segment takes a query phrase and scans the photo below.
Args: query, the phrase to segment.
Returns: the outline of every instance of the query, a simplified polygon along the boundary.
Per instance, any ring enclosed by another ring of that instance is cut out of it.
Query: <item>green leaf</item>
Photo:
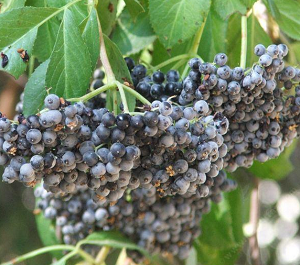
[[[89,16],[86,24],[82,34],[83,39],[85,42],[87,46],[89,52],[91,64],[91,68],[93,71],[95,67],[100,53],[100,46],[99,31],[97,19],[97,12],[93,7]]]
[[[254,162],[253,166],[249,169],[248,170],[257,177],[263,179],[268,179],[279,180],[287,176],[294,168],[290,160],[291,155],[295,149],[298,141],[294,141],[289,147],[284,150],[284,151],[278,158],[270,160],[262,164],[257,161]]]
[[[226,41],[224,41],[226,37],[228,22],[221,19],[219,15],[212,9],[208,15],[204,29],[201,39],[199,47],[198,52],[202,58],[206,61],[212,62],[214,58],[215,54],[226,51]]]
[[[57,38],[50,60],[46,77],[46,83],[47,87],[52,87],[51,92],[66,98],[75,97],[79,97],[85,94],[89,85],[91,73],[91,68],[90,57],[88,49],[81,36],[79,29],[76,25],[71,11],[65,9],[63,20],[60,26]]]
[[[266,46],[271,45],[272,41],[266,32],[263,30],[255,16],[252,15],[248,17],[247,26],[248,35],[247,42],[247,67],[251,67],[253,63],[258,61],[258,57],[254,53],[254,47],[259,43],[260,43]],[[228,26],[227,37],[227,48],[228,46],[227,54],[229,58],[228,64],[233,67],[238,66],[240,61],[241,43],[241,17],[237,14],[230,17]]]
[[[276,8],[271,4],[270,6],[270,3],[267,5],[272,14],[273,15],[281,30],[287,34],[290,37],[296,40],[300,40],[300,30],[299,32],[300,24],[300,18],[299,13],[300,7],[300,3],[299,1],[291,0],[284,0],[286,1],[278,0],[273,0],[274,5],[275,3]]]
[[[2,69],[2,65],[0,65],[0,70],[3,70],[9,73],[15,77],[15,78],[19,78],[20,75],[24,72],[27,67],[27,62],[24,62],[17,50],[21,48],[27,51],[29,58],[32,54],[33,47],[37,34],[37,28],[34,28],[20,38],[11,45],[2,50],[2,52],[8,56],[9,61],[6,67]]]
[[[116,0],[102,0],[98,2],[97,10],[99,18],[101,22],[101,26],[104,34],[108,35],[110,34],[112,30],[116,20],[117,8],[118,1]]]
[[[25,3],[26,0],[5,0],[1,1],[2,6],[1,7],[1,13],[3,13],[8,11],[12,9],[23,7],[24,7]]]
[[[127,238],[122,235],[118,232],[113,231],[109,231],[109,232],[104,231],[102,232],[95,232],[90,235],[85,239],[83,240],[84,244],[92,243],[96,245],[103,246],[110,246],[116,248],[123,248],[140,251],[145,256],[149,257],[149,255],[147,251],[133,243]]]
[[[247,211],[242,194],[240,189],[236,189],[235,191],[225,194],[224,199],[220,204],[212,204],[211,212],[207,215],[203,216],[203,219],[201,223],[202,235],[196,240],[194,245],[197,252],[198,260],[201,263],[208,265],[233,265],[235,262],[243,245],[244,239],[242,227],[245,221],[246,211]]]
[[[48,21],[39,28],[36,40],[34,46],[33,54],[35,55],[40,62],[47,60],[50,56],[52,52],[58,32],[59,28],[59,23],[57,19],[56,18],[52,18],[52,19]]]
[[[47,60],[36,68],[36,69],[31,76],[28,81],[25,87],[24,102],[24,114],[26,117],[32,114],[34,114],[38,112],[38,110],[41,110],[44,103],[44,100],[47,94],[46,90],[45,81],[47,69],[49,62],[49,60]]]
[[[138,0],[125,0],[126,6],[129,11],[130,14],[133,20],[134,21],[135,21],[137,17],[140,13],[145,12],[145,10]]]
[[[281,17],[280,13],[277,6],[276,5],[274,1],[275,0],[264,0],[263,2],[268,6],[273,17],[277,17],[277,19]]]
[[[213,3],[213,7],[215,11],[219,14],[221,18],[226,19],[233,14],[237,12],[238,12],[241,14],[245,14],[247,11],[246,6],[239,0],[226,0],[228,1],[220,0],[214,0]]]
[[[32,7],[24,7],[22,8],[14,9],[0,15],[0,23],[1,27],[0,34],[0,50],[4,49],[7,46],[11,45],[26,36],[26,34],[31,34],[31,30],[34,31],[39,26],[52,17],[53,15],[58,9],[54,8]]]
[[[105,35],[104,36],[104,40],[108,58],[114,74],[117,80],[123,83],[126,81],[130,83],[132,83],[131,77],[129,71],[120,51],[116,45]],[[128,106],[130,111],[134,111],[135,107],[136,100],[135,99],[132,95],[125,91],[125,95],[127,100]],[[107,105],[111,110],[112,102],[112,98],[111,93],[112,93],[111,89],[108,93]],[[120,96],[118,92],[118,107],[121,102]]]
[[[143,13],[137,16],[136,22],[133,22],[127,8],[125,8],[119,17],[117,25],[113,33],[112,39],[116,44],[122,53],[122,54],[126,55],[133,54],[137,53],[145,48],[151,44],[156,38],[156,37],[151,27],[148,13]]]
[[[149,0],[149,7],[150,17],[151,23],[155,31],[163,45],[167,48],[171,48],[174,44],[182,42],[192,37],[201,26],[209,10],[211,1],[207,0],[177,0],[169,1],[153,0]]]

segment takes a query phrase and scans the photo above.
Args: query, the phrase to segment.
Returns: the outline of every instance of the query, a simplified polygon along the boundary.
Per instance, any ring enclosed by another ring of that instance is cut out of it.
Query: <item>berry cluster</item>
[[[201,195],[196,194],[189,198],[178,196],[161,198],[157,196],[154,187],[150,189],[141,188],[130,192],[130,201],[126,201],[124,198],[120,199],[116,205],[101,206],[90,199],[91,192],[85,189],[78,191],[73,197],[62,200],[51,193],[40,187],[35,190],[35,196],[40,199],[37,206],[42,210],[45,217],[54,221],[61,232],[63,242],[67,244],[75,244],[86,236],[94,231],[105,231],[117,229],[133,240],[140,246],[152,253],[166,252],[175,255],[182,259],[187,257],[191,248],[193,239],[199,236],[200,232],[199,223],[203,214],[207,213],[210,209],[209,200],[219,202],[222,197],[221,191],[229,191],[235,188],[235,183],[226,178],[226,174],[221,170],[219,175],[214,178],[210,184],[213,188],[208,196],[204,199]],[[129,252],[131,257],[138,261],[142,258],[138,252]]]
[[[287,47],[283,44],[266,47],[260,44],[255,47],[255,53],[260,59],[251,69],[231,68],[227,65],[227,56],[222,53],[216,55],[213,63],[206,63],[197,58],[191,59],[189,63],[190,69],[188,76],[181,79],[177,71],[171,70],[165,75],[159,71],[147,76],[147,69],[142,65],[135,65],[132,59],[125,58],[136,91],[152,102],[151,106],[143,106],[144,112],[122,113],[116,115],[105,108],[105,92],[84,103],[80,102],[73,104],[53,94],[48,95],[45,99],[45,109],[38,114],[26,118],[22,115],[23,95],[16,108],[18,115],[15,122],[0,116],[0,165],[5,166],[2,180],[9,183],[19,181],[30,187],[42,181],[43,187],[36,190],[36,196],[41,198],[39,205],[46,217],[55,220],[57,226],[61,227],[64,243],[74,244],[92,231],[118,229],[137,243],[151,252],[168,252],[183,258],[187,256],[193,240],[199,233],[198,223],[202,215],[209,210],[209,201],[220,202],[222,198],[222,191],[229,191],[235,188],[235,182],[227,179],[222,169],[233,171],[240,167],[250,167],[255,159],[261,162],[277,157],[298,135],[300,120],[300,86],[296,86],[296,96],[286,94],[300,81],[300,70],[284,65],[283,59],[288,53]],[[96,69],[90,91],[103,86],[104,72]],[[130,253],[138,260],[138,253]]]

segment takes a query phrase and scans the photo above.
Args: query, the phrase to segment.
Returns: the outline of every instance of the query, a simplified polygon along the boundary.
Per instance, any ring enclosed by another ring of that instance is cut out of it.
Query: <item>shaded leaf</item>
[[[140,13],[145,12],[145,10],[138,0],[125,0],[126,6],[129,11],[130,14],[133,20],[135,21],[137,17]]]
[[[91,67],[92,71],[95,67],[100,53],[100,46],[99,31],[97,19],[97,13],[96,11],[93,7],[89,16],[86,24],[83,31],[82,36],[87,46],[89,52],[91,64]]]
[[[198,54],[206,61],[212,62],[216,54],[222,52],[226,52],[226,41],[224,41],[226,37],[228,22],[221,19],[219,15],[212,9],[211,10],[206,20],[206,22],[199,47]]]
[[[251,9],[255,3],[256,2],[259,0],[241,0],[241,2],[248,8],[246,9]]]
[[[246,6],[240,1],[242,0],[230,0],[226,1],[220,0],[214,0],[212,5],[213,5],[214,10],[219,14],[221,18],[226,19],[233,14],[237,12],[238,12],[241,14],[245,14],[247,11]]]
[[[79,29],[76,25],[71,11],[65,10],[64,16],[58,34],[57,38],[50,60],[46,77],[46,83],[47,87],[52,87],[51,92],[66,98],[75,97],[79,97],[85,94],[89,85],[91,73],[91,68],[90,57],[88,49],[81,36]]]
[[[34,49],[33,53],[37,58],[40,62],[47,60],[50,56],[52,52],[58,32],[59,28],[59,23],[57,19],[56,18],[52,18],[52,19],[48,21],[39,28],[38,31],[37,37],[34,45]]]
[[[190,1],[182,0],[167,1],[155,0],[149,0],[149,10],[151,23],[153,27],[155,32],[158,36],[163,45],[167,48],[171,48],[174,44],[183,42],[193,36],[200,27],[209,10],[211,1],[205,0],[188,0]]]
[[[268,6],[273,17],[277,17],[277,19],[280,18],[280,13],[277,6],[276,5],[274,1],[275,0],[264,0],[263,2]]]
[[[1,27],[0,34],[0,51],[7,46],[11,45],[21,39],[24,38],[27,33],[31,34],[30,30],[37,30],[33,28],[37,27],[46,20],[50,18],[57,10],[56,8],[31,7],[30,7],[24,7],[22,8],[14,9],[0,15],[0,23]]]
[[[104,34],[108,35],[110,34],[112,30],[116,20],[117,6],[118,1],[116,0],[102,0],[98,2],[97,10],[99,18],[101,22],[101,26]]]
[[[17,8],[24,7],[25,3],[26,0],[5,0],[1,1],[1,3],[2,5],[0,10],[2,14],[3,13],[6,12],[12,9]]]
[[[131,77],[129,71],[121,53],[117,46],[105,35],[104,36],[104,40],[108,58],[114,74],[117,80],[123,83],[126,81],[130,83],[132,83]],[[125,91],[125,95],[127,100],[128,106],[130,111],[134,111],[135,107],[136,100],[135,99],[132,95]],[[108,91],[107,105],[111,111],[112,108],[112,94],[111,96],[112,90]],[[120,96],[118,91],[118,106],[120,105],[121,101]]]
[[[44,103],[44,100],[47,94],[46,89],[45,82],[46,74],[49,62],[49,60],[47,60],[38,67],[36,69],[31,76],[28,81],[25,87],[24,102],[23,107],[24,111],[23,112],[26,117],[32,114],[36,114],[39,110],[41,110]]]
[[[290,160],[291,155],[295,149],[298,141],[294,141],[289,147],[284,150],[284,151],[278,158],[270,160],[262,164],[257,161],[255,161],[253,165],[249,170],[249,171],[257,177],[263,179],[268,179],[279,180],[287,176],[294,168]]]
[[[291,0],[284,0],[286,1],[278,0],[274,0],[270,2],[276,4],[274,5],[273,5],[268,2],[268,7],[274,17],[276,21],[279,25],[280,29],[284,32],[290,37],[297,40],[300,40],[300,30],[299,32],[300,24],[300,18],[299,13],[300,7],[300,3],[299,1]]]
[[[136,22],[133,22],[127,8],[125,8],[120,16],[116,27],[113,33],[112,39],[116,44],[122,53],[122,54],[127,55],[136,53],[142,50],[153,42],[156,38],[156,37],[150,25],[149,17],[148,13],[143,13],[137,16]]]
[[[3,70],[9,73],[15,77],[15,78],[19,78],[20,75],[24,72],[27,67],[27,62],[23,61],[23,60],[18,52],[18,49],[24,49],[30,57],[32,55],[33,47],[37,34],[37,28],[34,28],[31,30],[9,46],[3,49],[2,52],[8,56],[8,64],[3,69],[1,64],[0,66],[0,70]]]

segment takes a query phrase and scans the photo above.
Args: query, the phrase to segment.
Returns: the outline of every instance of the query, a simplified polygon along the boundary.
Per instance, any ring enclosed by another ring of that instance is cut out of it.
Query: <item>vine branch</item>
[[[244,70],[246,67],[247,49],[247,17],[248,16],[244,15],[242,16],[241,17],[241,51],[240,64],[240,68],[241,66]]]
[[[250,223],[253,230],[253,233],[249,239],[250,254],[253,262],[253,265],[261,265],[260,256],[260,252],[257,239],[257,233],[259,218],[259,202],[258,193],[259,179],[255,177],[254,180],[254,187],[251,193],[250,212]]]

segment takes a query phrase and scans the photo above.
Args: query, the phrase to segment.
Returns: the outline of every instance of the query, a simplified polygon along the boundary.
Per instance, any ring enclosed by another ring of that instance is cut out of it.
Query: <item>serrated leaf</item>
[[[277,8],[278,11],[275,12],[273,11],[275,7],[269,4],[268,7],[282,31],[284,32],[290,37],[296,40],[300,40],[300,30],[299,32],[300,24],[300,18],[299,13],[300,7],[300,3],[299,1],[291,0],[273,0],[273,2]]]
[[[25,3],[26,0],[3,0],[2,2],[1,0],[2,7],[1,5],[0,12],[1,13],[3,13],[15,8],[17,8],[24,7]]]
[[[133,20],[134,21],[135,21],[137,17],[140,13],[145,12],[145,10],[138,0],[125,0],[126,6]]]
[[[215,11],[219,14],[222,19],[226,19],[233,14],[237,12],[241,14],[245,14],[247,11],[246,6],[239,0],[226,0],[228,1],[220,0],[214,0],[212,5]]]
[[[45,1],[43,0],[26,0],[25,5],[28,6],[40,7],[44,7],[45,5]]]
[[[104,34],[109,35],[111,32],[116,21],[117,7],[118,1],[116,0],[102,0],[98,2],[97,9],[98,15],[101,22],[101,26]]]
[[[100,53],[100,46],[99,31],[97,19],[97,12],[93,7],[85,25],[82,35],[83,39],[85,42],[87,46],[89,52],[91,64],[91,67],[92,71],[95,67]]]
[[[71,11],[65,9],[63,20],[61,24],[53,51],[51,55],[46,77],[46,86],[52,88],[51,92],[66,98],[75,97],[79,97],[85,94],[89,85],[91,73],[91,64],[88,49],[81,36],[79,29],[76,25]]]
[[[244,199],[240,190],[241,189],[237,189],[224,195],[224,200],[218,204],[212,204],[211,212],[207,215],[203,216],[203,219],[201,223],[202,235],[195,241],[194,246],[197,252],[198,260],[200,263],[208,265],[234,265],[240,250],[242,248],[244,239],[242,227],[245,221],[246,211],[249,210],[245,206]]]
[[[149,10],[151,23],[153,27],[155,32],[158,36],[160,40],[166,48],[171,48],[174,44],[183,42],[193,36],[200,27],[203,22],[209,11],[211,1],[207,0],[188,0],[190,1],[182,0],[165,1],[157,0],[149,0]]]
[[[219,15],[212,9],[211,10],[207,17],[204,29],[198,51],[199,55],[206,61],[212,62],[216,54],[222,52],[226,52],[226,41],[224,41],[226,37],[228,22],[221,19]]]
[[[31,76],[28,81],[25,87],[24,102],[23,106],[24,110],[24,114],[26,117],[32,114],[34,114],[38,112],[38,110],[41,110],[44,103],[44,99],[47,95],[45,83],[46,74],[49,62],[49,60],[47,60],[36,68],[36,69]]]
[[[0,66],[0,70],[3,70],[14,76],[15,78],[19,78],[20,75],[24,72],[27,67],[27,62],[24,62],[17,50],[21,48],[25,50],[29,56],[29,58],[32,54],[34,44],[37,34],[37,28],[34,28],[31,30],[16,41],[11,45],[3,49],[2,52],[7,55],[8,59],[8,63],[3,69],[1,64]]]
[[[50,56],[52,52],[55,42],[56,38],[59,28],[59,23],[57,19],[56,18],[52,18],[52,19],[48,21],[39,28],[36,40],[34,46],[33,54],[35,55],[40,62],[47,60]]]
[[[27,33],[40,25],[45,21],[51,17],[58,9],[54,8],[32,7],[24,7],[22,8],[14,9],[0,15],[0,50],[4,49],[7,46],[11,45],[15,42],[24,37]]]
[[[247,24],[247,30],[248,34],[247,43],[247,67],[251,67],[253,63],[258,61],[258,57],[254,53],[254,47],[259,43],[260,43],[266,46],[270,45],[272,42],[270,38],[260,25],[258,21],[255,16],[251,15],[248,19]],[[228,49],[227,54],[229,58],[227,63],[232,67],[238,66],[240,62],[241,42],[241,25],[240,21],[241,19],[240,15],[237,14],[230,17],[228,26],[227,37],[227,45]]]
[[[129,71],[121,53],[117,46],[105,35],[104,34],[104,39],[107,55],[114,74],[117,80],[123,83],[126,81],[130,83],[132,83],[131,77]],[[134,111],[135,107],[136,100],[135,99],[131,94],[125,91],[125,95],[127,100],[128,106],[130,111]],[[112,105],[112,97],[111,95],[112,91],[108,91],[107,105],[111,111]],[[118,94],[118,106],[120,105],[121,101],[119,93]]]
[[[142,13],[137,16],[136,22],[133,22],[127,8],[125,8],[119,17],[117,25],[113,33],[112,39],[116,44],[120,50],[123,55],[128,55],[137,53],[142,50],[146,47],[150,45],[156,38],[156,37],[151,27],[148,13]]]
[[[254,162],[253,166],[249,169],[248,170],[257,177],[263,179],[268,179],[279,180],[285,177],[294,169],[293,165],[290,160],[290,157],[297,145],[297,141],[294,141],[289,147],[284,150],[284,151],[278,158],[270,160],[262,164],[257,161]]]
[[[116,248],[124,248],[128,249],[137,250],[148,257],[149,257],[149,255],[147,251],[137,245],[133,243],[127,238],[122,235],[118,232],[113,231],[109,231],[109,232],[104,231],[102,232],[95,232],[91,234],[85,239],[82,241],[86,244],[90,242],[91,244],[92,242],[96,245],[103,246],[110,246]]]

